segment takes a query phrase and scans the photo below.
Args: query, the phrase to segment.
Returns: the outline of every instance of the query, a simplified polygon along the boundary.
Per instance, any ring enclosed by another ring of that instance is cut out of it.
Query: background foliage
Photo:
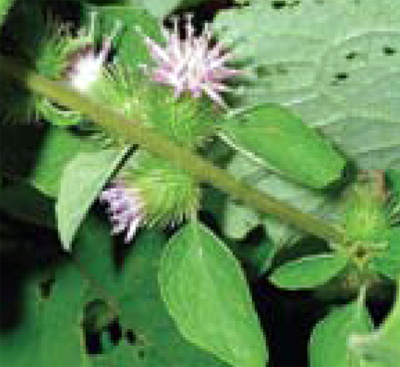
[[[162,228],[144,226],[129,244],[119,236],[112,236],[102,205],[97,200],[100,192],[118,173],[131,169],[137,175],[163,168],[168,173],[172,163],[148,153],[93,123],[89,117],[37,95],[0,72],[1,161],[0,214],[1,258],[0,361],[11,367],[83,366],[280,367],[396,367],[399,356],[400,271],[400,5],[392,1],[253,0],[247,1],[169,0],[131,1],[0,1],[1,53],[23,62],[40,74],[62,82],[64,76],[58,73],[68,54],[57,31],[58,22],[70,24],[69,42],[90,26],[90,12],[96,11],[98,19],[92,41],[97,48],[119,20],[124,26],[113,45],[112,61],[132,72],[122,86],[109,81],[89,98],[117,113],[128,99],[136,102],[129,119],[139,119],[179,146],[185,146],[247,184],[327,223],[344,235],[340,243],[318,237],[271,214],[263,213],[208,185],[201,185],[201,209],[181,222]],[[171,90],[148,83],[138,69],[153,62],[142,34],[164,43],[159,24],[171,26],[171,16],[192,12],[198,33],[206,22],[211,22],[217,39],[234,54],[234,67],[246,71],[230,83],[235,92],[224,95],[232,109],[224,114],[205,100],[174,99]],[[169,191],[164,203],[178,203],[182,192]],[[154,185],[151,192],[162,196],[163,191]]]

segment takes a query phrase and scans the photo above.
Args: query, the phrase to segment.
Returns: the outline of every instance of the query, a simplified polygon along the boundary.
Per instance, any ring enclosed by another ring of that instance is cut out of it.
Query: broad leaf
[[[121,331],[121,340],[116,349],[110,349],[106,354],[93,358],[95,366],[104,366],[126,367],[122,364],[130,360],[130,365],[152,367],[166,366],[187,367],[222,367],[227,366],[211,355],[202,351],[184,340],[173,323],[161,298],[159,287],[157,283],[157,272],[165,243],[164,237],[150,230],[137,236],[128,250],[125,244],[123,249],[114,242],[103,222],[90,215],[83,224],[78,234],[73,255],[88,278],[93,280],[95,286],[91,291],[100,290],[95,295],[103,297],[111,307],[111,315],[114,319],[117,315]],[[122,259],[121,252],[127,254]],[[115,258],[120,259],[116,263]]]
[[[161,263],[159,278],[162,296],[172,317],[176,323],[183,336],[196,345],[214,354],[234,367],[264,367],[267,359],[267,353],[264,340],[243,274],[237,261],[221,241],[216,238],[209,230],[194,221],[182,228],[169,242]]]
[[[93,153],[80,153],[68,164],[63,174],[58,198],[56,206],[57,222],[62,243],[65,250],[70,250],[73,238],[81,223],[91,206],[98,196],[99,192],[112,174],[125,157],[127,153],[126,149],[121,151],[111,150],[106,150]]]
[[[331,145],[298,118],[285,109],[272,105],[262,105],[236,115],[227,121],[223,128],[224,135],[235,148],[243,151],[262,165],[273,166],[285,175],[302,184],[315,188],[321,188],[340,179],[345,163],[342,157],[335,151]]]
[[[336,253],[330,254],[323,254],[307,256],[294,261],[288,262],[276,269],[270,277],[272,283],[280,287],[292,290],[317,287],[325,283],[339,273],[346,265],[348,261],[347,258]]]
[[[257,66],[255,70],[259,79],[249,86],[245,95],[246,103],[256,103],[275,102],[286,106],[299,114],[304,122],[318,129],[335,143],[346,156],[363,169],[400,168],[400,125],[399,121],[400,107],[400,26],[400,3],[389,0],[378,1],[373,0],[355,1],[340,0],[332,1],[287,1],[259,0],[239,9],[233,8],[219,14],[214,25],[220,30],[220,38],[227,45],[232,45],[232,50],[238,59]]]
[[[74,267],[64,264],[55,273],[54,282],[50,288],[49,296],[42,296],[41,285],[47,279],[42,274],[28,281],[23,289],[24,311],[18,324],[10,330],[2,332],[0,336],[0,359],[10,367],[25,367],[33,364],[42,367],[58,367],[85,366],[88,358],[82,345],[83,333],[80,323],[80,317],[86,301],[87,282],[83,279]]]
[[[353,334],[358,333],[367,332],[372,329],[372,323],[367,310],[363,303],[358,300],[344,306],[335,308],[323,319],[317,324],[313,331],[310,342],[309,349],[310,367],[368,367],[364,365],[360,365],[358,360],[354,354],[349,350],[349,340]]]

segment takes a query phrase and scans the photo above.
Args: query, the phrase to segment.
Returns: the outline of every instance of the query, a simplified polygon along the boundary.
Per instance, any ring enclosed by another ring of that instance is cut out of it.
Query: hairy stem
[[[126,141],[133,144],[138,144],[143,148],[156,155],[166,159],[178,167],[190,173],[200,182],[210,184],[262,213],[274,215],[282,220],[291,224],[300,229],[332,242],[338,243],[343,242],[343,233],[338,229],[313,216],[303,212],[260,191],[237,179],[223,170],[197,155],[193,151],[175,144],[153,129],[131,120],[99,104],[71,89],[37,74],[18,64],[13,60],[0,55],[0,72],[20,82],[29,89],[73,110],[77,110],[91,118],[94,122],[122,137]]]

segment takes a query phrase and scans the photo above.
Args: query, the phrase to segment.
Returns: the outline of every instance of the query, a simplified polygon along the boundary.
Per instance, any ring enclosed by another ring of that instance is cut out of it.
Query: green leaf
[[[57,224],[64,250],[70,250],[74,236],[86,214],[97,197],[99,192],[127,154],[127,149],[121,151],[111,150],[106,150],[94,153],[80,153],[69,163],[65,169],[62,179],[58,198],[56,206]]]
[[[122,64],[135,70],[142,64],[150,63],[152,59],[149,53],[141,32],[149,37],[158,41],[162,39],[159,21],[141,6],[136,2],[131,2],[130,6],[88,6],[84,8],[89,12],[96,11],[101,21],[101,25],[96,31],[99,37],[103,37],[106,34],[110,34],[115,27],[116,22],[120,22],[126,27],[116,43],[118,59]],[[90,17],[87,17],[87,21],[90,22]],[[140,28],[140,32],[136,31],[137,28]]]
[[[369,332],[372,328],[372,323],[368,311],[362,302],[359,299],[345,306],[335,308],[323,319],[317,324],[312,333],[309,348],[310,367],[368,367],[358,364],[354,364],[357,360],[349,349],[349,340],[353,334],[361,332]]]
[[[134,348],[130,345],[128,341],[122,340],[117,346],[107,353],[98,354],[93,356],[91,362],[93,363],[89,366],[98,367],[125,367],[129,366],[140,367],[147,367],[148,365],[139,357],[138,353],[134,353]]]
[[[377,271],[390,278],[394,280],[398,279],[400,275],[400,227],[395,227],[390,230],[388,248],[383,255],[373,260],[373,264]]]
[[[234,147],[253,158],[259,163],[267,167],[272,166],[295,181],[314,188],[321,188],[340,179],[345,163],[342,157],[335,151],[331,145],[298,118],[285,109],[272,105],[263,105],[245,111],[227,121],[223,129],[224,135]]]
[[[1,149],[0,160],[2,171],[8,176],[19,179],[25,179],[43,193],[52,197],[56,197],[58,193],[61,176],[66,164],[79,152],[88,152],[98,150],[99,148],[92,139],[84,139],[63,128],[38,126],[39,125],[7,125],[1,124],[0,145]]]
[[[298,113],[304,122],[318,129],[335,143],[346,157],[354,161],[361,168],[370,169],[400,168],[400,126],[399,122],[400,108],[400,30],[399,26],[400,12],[400,3],[389,0],[378,1],[373,0],[353,1],[342,0],[330,1],[317,1],[307,0],[299,2],[266,0],[253,2],[247,7],[235,8],[219,13],[213,26],[220,31],[220,39],[227,45],[232,45],[232,49],[238,60],[245,60],[256,65],[255,72],[259,78],[247,90],[244,103],[279,103]]]
[[[0,27],[2,26],[5,20],[6,16],[14,1],[15,0],[0,0]]]
[[[0,188],[0,208],[18,219],[49,228],[55,228],[56,222],[55,224],[54,202],[49,198],[33,188],[25,184],[19,184],[15,185],[11,185],[4,188]]]
[[[339,273],[346,265],[348,261],[347,258],[336,253],[330,254],[322,254],[303,257],[298,260],[289,262],[286,263],[275,270],[270,277],[271,282],[280,287],[292,290],[317,287],[325,283]]]
[[[163,18],[171,13],[171,12],[179,7],[185,7],[190,6],[197,5],[208,0],[165,0],[161,1],[157,0],[142,0],[143,5],[150,13],[159,18]]]
[[[226,209],[224,215],[222,215],[222,218],[217,218],[222,221],[223,230],[230,238],[238,240],[244,238],[246,234],[260,223],[260,219],[258,214],[249,208],[242,205],[232,200],[228,200],[226,205]]]
[[[194,221],[182,228],[169,242],[160,266],[159,281],[163,298],[172,317],[176,323],[183,336],[192,343],[214,354],[231,365],[237,367],[264,367],[267,359],[267,353],[263,336],[251,299],[245,279],[238,263],[222,242],[217,239],[209,230]]]
[[[65,264],[57,270],[51,287],[49,296],[43,297],[40,290],[41,283],[47,279],[42,274],[30,280],[23,289],[24,295],[24,306],[20,321],[13,329],[0,335],[0,358],[10,367],[25,367],[33,364],[43,367],[57,367],[86,366],[88,357],[82,344],[83,332],[80,323],[80,317],[86,301],[86,289],[87,285],[75,268]]]
[[[397,294],[395,304],[390,314],[379,328],[379,329],[369,334],[362,334],[362,330],[359,334],[353,335],[350,341],[350,345],[355,352],[367,363],[367,367],[371,366],[374,367],[398,367],[400,356],[400,347],[399,349],[400,337],[400,278],[398,278]]]
[[[391,169],[393,170],[388,170],[387,174],[388,176],[389,181],[392,187],[392,191],[393,191],[395,195],[400,197],[400,170],[395,170]]]
[[[245,181],[249,184],[269,194],[298,208],[303,211],[325,218],[327,220],[332,221],[336,214],[335,204],[332,199],[322,191],[312,190],[307,189],[297,184],[288,181],[269,170],[260,168],[252,163],[247,157],[237,154],[232,159],[227,166],[228,171],[237,177]],[[251,209],[235,203],[229,200],[224,208],[224,212],[219,217],[228,218],[232,215],[228,211],[237,211],[241,210],[241,217],[246,219],[247,224],[251,227],[252,222],[254,227],[260,223],[264,224],[268,234],[276,245],[280,246],[289,244],[303,235],[304,233],[270,216],[265,216],[256,221],[257,214]],[[232,223],[224,219],[223,226],[224,231],[229,235],[236,229],[228,224]],[[234,207],[239,205],[240,209]]]
[[[165,238],[154,231],[149,230],[137,236],[128,250],[125,244],[123,250],[126,254],[120,261],[119,265],[114,261],[115,251],[122,250],[111,237],[104,223],[91,214],[87,217],[79,231],[75,245],[73,255],[88,278],[93,280],[94,286],[91,291],[100,290],[96,297],[100,295],[106,299],[108,304],[112,306],[112,312],[117,314],[122,336],[117,349],[111,349],[107,354],[94,357],[94,365],[124,367],[123,363],[131,361],[130,365],[152,367],[166,366],[187,367],[222,367],[227,366],[211,355],[188,343],[179,333],[169,315],[161,297],[157,279],[157,272],[160,260],[165,244]],[[130,349],[126,344],[127,341],[132,345]]]

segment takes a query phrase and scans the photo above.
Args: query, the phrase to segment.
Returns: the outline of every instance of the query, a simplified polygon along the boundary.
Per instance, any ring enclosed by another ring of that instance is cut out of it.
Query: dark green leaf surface
[[[84,218],[91,206],[98,196],[99,192],[106,183],[109,178],[127,154],[127,149],[122,151],[112,150],[105,150],[94,153],[79,153],[67,166],[63,174],[58,198],[56,206],[57,222],[58,228],[63,246],[65,250],[70,250],[74,236]]]
[[[160,295],[159,287],[157,283],[157,273],[164,244],[164,238],[151,230],[139,235],[133,242],[126,257],[119,267],[115,264],[113,253],[117,250],[107,229],[101,221],[89,216],[78,233],[75,249],[73,254],[89,279],[93,280],[95,288],[90,291],[97,297],[104,297],[111,307],[111,312],[118,315],[118,319],[122,329],[123,338],[116,349],[112,349],[105,355],[94,358],[96,364],[125,367],[121,364],[131,360],[130,365],[152,367],[166,366],[189,367],[222,367],[226,365],[185,341],[176,328],[168,313]],[[132,334],[135,340],[130,349],[126,344],[127,334]]]
[[[371,367],[368,365],[361,365],[355,355],[353,355],[349,349],[349,339],[353,334],[367,332],[372,329],[372,323],[366,307],[357,300],[345,306],[335,308],[323,319],[317,324],[313,331],[310,342],[309,349],[310,367]]]
[[[348,261],[347,258],[336,253],[330,254],[322,254],[303,257],[295,261],[288,262],[276,269],[270,277],[272,283],[280,287],[293,290],[298,289],[311,288],[319,286],[325,283],[339,273],[346,265]]]
[[[272,105],[262,105],[246,111],[230,119],[224,127],[224,134],[232,145],[254,159],[262,165],[272,166],[299,183],[315,188],[322,188],[339,179],[345,164],[343,158],[335,151],[331,145],[299,119],[288,111],[280,107]]]
[[[93,140],[80,138],[64,128],[39,126],[32,124],[19,125],[1,125],[0,142],[0,148],[1,150],[0,159],[2,170],[6,175],[18,179],[25,179],[43,193],[52,197],[56,197],[58,193],[61,176],[66,165],[77,153],[94,151],[100,149],[96,145]]]
[[[169,311],[182,334],[190,341],[196,345],[214,354],[234,367],[264,367],[267,359],[267,353],[263,336],[251,300],[245,279],[238,263],[222,242],[207,229],[197,223],[193,222],[181,229],[170,241],[163,257],[160,270],[159,279],[162,295]]]
[[[0,334],[0,360],[9,367],[25,367],[29,366],[54,367],[89,366],[88,357],[84,352],[83,335],[80,322],[86,298],[87,283],[81,277],[75,268],[68,265],[57,270],[55,274],[55,281],[48,299],[42,296],[40,290],[40,282],[44,280],[39,278],[29,281],[24,290],[24,312],[18,326],[14,329]]]
[[[55,228],[56,225],[54,207],[54,201],[43,194],[31,186],[24,184],[17,184],[15,185],[11,185],[4,188],[0,188],[0,208],[16,218],[33,224],[50,228]]]

